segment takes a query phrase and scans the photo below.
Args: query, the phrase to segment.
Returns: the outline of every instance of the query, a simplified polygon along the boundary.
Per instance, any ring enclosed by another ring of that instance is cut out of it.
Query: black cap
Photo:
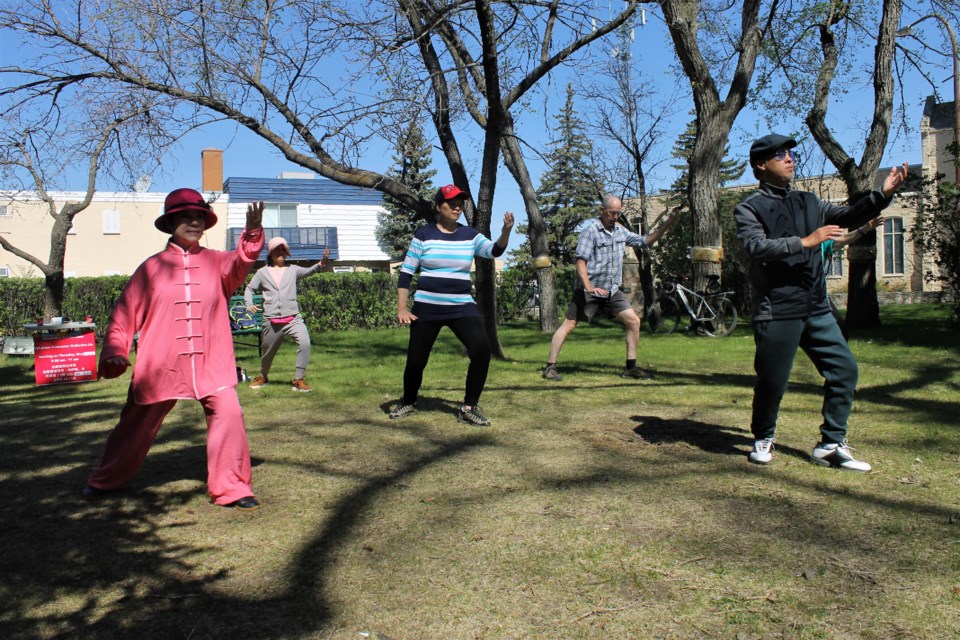
[[[753,166],[768,159],[773,153],[782,148],[792,149],[797,146],[797,142],[792,138],[775,133],[769,134],[754,141],[750,148],[750,164]]]

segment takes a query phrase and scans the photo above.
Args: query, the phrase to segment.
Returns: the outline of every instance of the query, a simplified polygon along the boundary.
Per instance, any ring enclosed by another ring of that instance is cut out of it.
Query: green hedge
[[[499,323],[527,317],[534,313],[534,308],[531,304],[537,289],[536,277],[530,275],[526,270],[510,269],[501,273],[497,291],[497,318]],[[555,267],[555,287],[559,314],[562,319],[572,298],[576,271],[573,266],[564,265]]]
[[[353,273],[347,274],[321,273],[302,280],[298,283],[299,303],[302,315],[311,333],[352,329],[371,329],[397,326],[396,299],[396,276],[385,273]]]
[[[89,314],[97,326],[98,336],[104,331],[111,312],[129,276],[96,277],[68,278],[65,282],[62,315],[65,320],[82,320]],[[45,284],[43,278],[0,278],[0,335],[24,335],[23,324],[34,322],[43,316],[43,303]]]
[[[321,273],[300,281],[298,286],[300,308],[311,333],[354,329],[372,329],[396,326],[396,276],[389,273],[353,273],[347,274]],[[102,337],[112,310],[129,276],[97,277],[72,278],[66,279],[62,315],[67,320],[81,320],[89,314],[97,326],[97,337]],[[44,279],[38,278],[0,278],[0,335],[24,335],[23,325],[34,321],[43,314]],[[502,322],[523,317],[530,313],[529,303],[535,291],[534,282],[516,270],[509,270],[502,273],[498,290],[498,321]],[[561,310],[565,309],[572,291],[573,269],[557,271],[558,304]],[[242,286],[236,294],[243,294]]]

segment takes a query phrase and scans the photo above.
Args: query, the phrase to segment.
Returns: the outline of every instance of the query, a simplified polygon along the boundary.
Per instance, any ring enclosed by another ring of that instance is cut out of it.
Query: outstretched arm
[[[840,247],[845,246],[854,242],[879,226],[884,222],[884,216],[877,216],[858,228],[845,234],[834,241],[834,247]]]
[[[661,237],[675,225],[679,220],[683,213],[682,211],[681,211],[671,216],[657,228],[647,234],[647,245],[650,246],[657,243]]]

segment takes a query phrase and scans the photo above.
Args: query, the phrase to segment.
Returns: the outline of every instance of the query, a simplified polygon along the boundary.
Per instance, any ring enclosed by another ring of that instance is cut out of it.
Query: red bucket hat
[[[155,227],[162,232],[171,234],[170,224],[173,216],[185,211],[200,211],[205,213],[205,229],[209,229],[217,223],[217,217],[213,212],[210,206],[198,191],[188,188],[181,188],[173,191],[166,196],[164,207],[164,213],[155,220]]]

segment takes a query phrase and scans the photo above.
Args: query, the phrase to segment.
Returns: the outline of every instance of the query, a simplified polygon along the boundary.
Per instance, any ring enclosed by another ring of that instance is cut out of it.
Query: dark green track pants
[[[804,319],[776,320],[753,323],[756,348],[754,365],[757,376],[754,392],[751,430],[756,439],[773,438],[780,404],[787,387],[797,348],[802,348],[824,379],[823,422],[820,428],[823,443],[841,443],[846,436],[847,425],[858,376],[858,366],[833,316],[829,313]]]

